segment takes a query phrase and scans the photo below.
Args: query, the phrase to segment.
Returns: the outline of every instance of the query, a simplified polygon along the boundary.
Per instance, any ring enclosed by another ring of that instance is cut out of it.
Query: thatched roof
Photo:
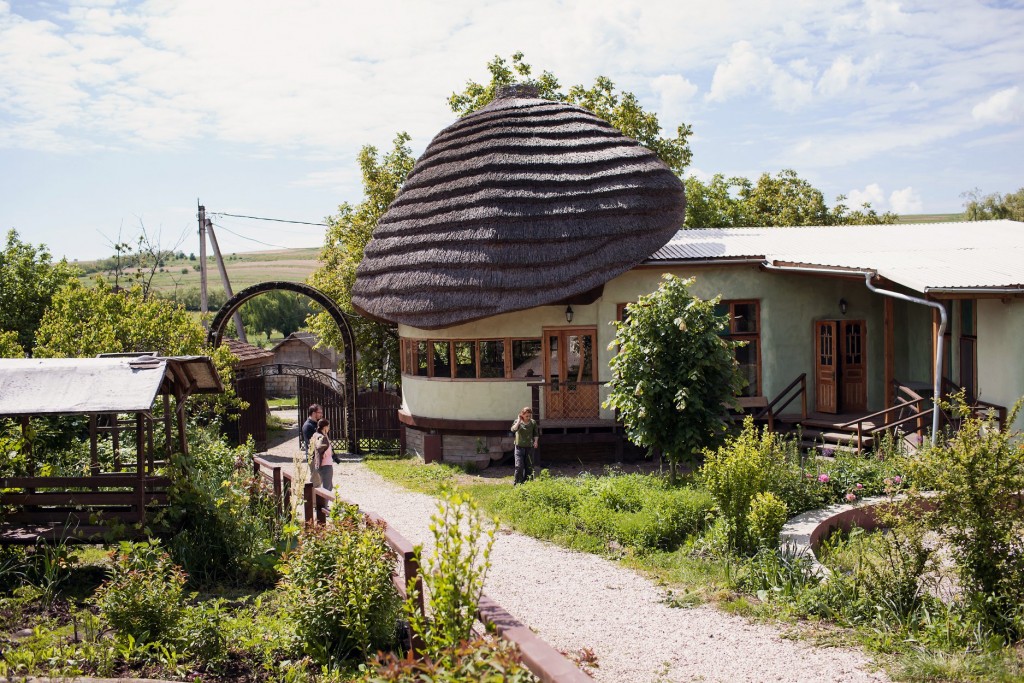
[[[685,204],[683,184],[654,153],[581,107],[545,100],[521,86],[504,90],[491,104],[449,126],[436,136],[415,165],[400,193],[380,220],[359,267],[353,293],[353,306],[367,316],[426,329],[445,327],[503,313],[569,300],[598,286],[645,260],[672,238],[683,223]]]

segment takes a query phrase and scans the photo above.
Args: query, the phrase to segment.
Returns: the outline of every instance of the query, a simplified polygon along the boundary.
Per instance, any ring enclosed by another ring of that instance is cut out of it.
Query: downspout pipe
[[[930,438],[932,446],[936,444],[939,428],[939,414],[938,401],[941,394],[941,374],[944,345],[944,336],[948,321],[945,307],[939,303],[893,291],[877,288],[872,281],[877,276],[877,272],[855,270],[812,268],[793,266],[777,266],[766,261],[762,264],[765,269],[771,270],[809,274],[856,275],[862,275],[869,290],[876,294],[930,307],[937,310],[940,316],[940,321],[935,350],[935,362],[933,370],[933,410],[931,434]]]

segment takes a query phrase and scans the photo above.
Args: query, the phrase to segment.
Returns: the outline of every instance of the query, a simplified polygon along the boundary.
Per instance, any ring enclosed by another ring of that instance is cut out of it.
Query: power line
[[[307,249],[310,247],[292,247],[273,244],[240,234],[228,228],[221,223],[214,223],[215,226],[237,237],[263,245],[281,249],[294,250],[303,249]]]
[[[230,217],[277,222],[327,227],[327,224],[292,220],[242,215],[220,212],[208,212],[207,215],[225,216]]]

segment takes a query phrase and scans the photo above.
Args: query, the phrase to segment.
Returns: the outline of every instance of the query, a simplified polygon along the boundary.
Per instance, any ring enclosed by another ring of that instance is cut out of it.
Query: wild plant
[[[332,666],[353,655],[365,655],[377,649],[391,646],[395,638],[395,624],[400,613],[401,601],[391,577],[397,566],[397,557],[385,541],[383,525],[370,520],[353,508],[339,504],[332,509],[331,524],[306,527],[295,550],[284,559],[280,584],[283,591],[284,611],[304,649],[319,664]]]
[[[134,643],[145,643],[158,641],[171,634],[178,623],[184,603],[185,575],[173,562],[157,541],[137,543],[122,542],[119,547],[110,553],[109,578],[99,589],[93,599],[104,619],[115,629],[120,639]]]
[[[432,515],[430,527],[435,543],[429,554],[424,556],[422,546],[416,546],[415,555],[420,566],[423,588],[410,584],[404,608],[414,636],[422,644],[423,653],[434,660],[454,662],[458,645],[469,639],[490,564],[490,557],[498,521],[486,523],[476,501],[468,495],[448,489],[443,492],[436,514]],[[426,614],[420,613],[418,606],[421,594],[425,598]]]
[[[1024,442],[1015,434],[985,417],[976,417],[961,395],[945,406],[960,422],[961,427],[946,444],[921,450],[916,469],[919,478],[937,491],[932,512],[927,515],[928,524],[949,544],[964,593],[964,605],[997,633],[1011,640],[1019,639],[1024,632],[1024,542]],[[1014,424],[1023,403],[1023,398],[1013,408],[1005,424]]]

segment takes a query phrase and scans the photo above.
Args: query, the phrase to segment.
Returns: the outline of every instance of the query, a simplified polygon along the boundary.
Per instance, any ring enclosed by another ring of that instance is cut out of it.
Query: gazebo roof
[[[98,358],[14,359],[0,359],[0,416],[140,412],[150,410],[157,395],[164,392],[181,397],[191,385],[191,393],[219,393],[224,390],[218,374],[210,358],[203,356],[175,357],[166,358],[149,355],[130,355]]]
[[[545,100],[521,86],[503,90],[493,102],[439,132],[419,159],[392,205],[380,219],[357,272],[352,301],[357,311],[375,318],[426,329],[437,329],[498,314],[572,300],[647,259],[668,241],[683,224],[685,205],[683,184],[655,154],[593,114],[577,106]]]

